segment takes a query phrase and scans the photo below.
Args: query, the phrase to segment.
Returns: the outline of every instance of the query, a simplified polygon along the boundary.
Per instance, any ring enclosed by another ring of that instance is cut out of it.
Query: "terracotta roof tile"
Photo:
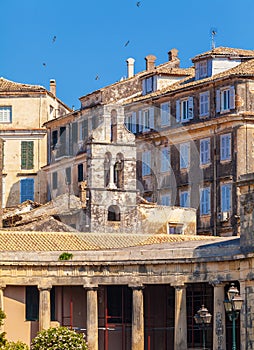
[[[43,87],[38,85],[32,85],[20,83],[17,83],[6,79],[2,77],[0,79],[0,92],[7,92],[5,91],[14,92],[21,92],[38,91],[42,91],[42,90],[46,91],[47,90]]]
[[[96,234],[92,233],[48,232],[6,232],[0,231],[0,251],[4,252],[11,251],[25,251],[29,252],[50,251],[78,251],[99,250],[121,248],[147,245],[165,243],[165,242],[170,243],[188,241],[195,241],[211,239],[213,238],[210,236],[170,235],[160,234],[155,235],[139,234]]]
[[[254,50],[250,50],[234,48],[224,47],[216,47],[216,48],[200,54],[194,57],[192,60],[194,62],[197,60],[210,56],[228,56],[243,57],[241,58],[248,57],[254,57]]]

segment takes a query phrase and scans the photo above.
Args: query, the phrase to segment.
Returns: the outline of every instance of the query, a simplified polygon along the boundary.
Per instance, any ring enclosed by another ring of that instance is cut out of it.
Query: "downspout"
[[[214,133],[213,152],[213,158],[214,156],[213,165],[213,176],[214,182],[213,180],[214,204],[214,233],[213,231],[214,236],[217,236],[217,219],[218,215],[217,210],[217,144],[216,131],[214,127]]]
[[[38,195],[39,193],[38,200],[40,204],[41,202],[41,191],[40,176],[41,178],[40,169],[40,142],[41,142],[40,138],[38,138],[37,149],[38,154],[37,159],[37,174],[38,174],[39,171],[39,176],[37,175],[38,187]],[[39,130],[41,127],[41,117],[42,103],[42,99],[40,94],[39,112]]]

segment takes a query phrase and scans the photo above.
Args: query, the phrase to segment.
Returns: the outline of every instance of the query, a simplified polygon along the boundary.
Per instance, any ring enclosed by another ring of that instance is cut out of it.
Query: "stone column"
[[[114,182],[114,164],[111,163],[110,166],[110,176],[109,183],[107,187],[109,189],[115,189],[117,188]],[[112,160],[111,161],[112,163]]]
[[[184,285],[179,285],[175,286],[175,323],[174,328],[175,326],[174,339],[174,349],[181,350],[186,350],[187,348],[187,319],[186,298],[186,286]]]
[[[91,287],[87,288],[85,285],[84,288],[86,288],[87,292],[87,339],[89,350],[98,350],[98,304],[97,295],[98,287]]]
[[[39,291],[39,331],[41,330],[50,328],[51,315],[50,312],[50,291],[52,287],[51,286],[43,287],[39,287],[41,286],[38,287]]]
[[[224,303],[223,302],[225,298],[224,293],[224,284],[214,284],[214,310],[208,310],[210,311],[212,315],[213,325],[213,350],[222,350],[226,349],[226,319]]]
[[[131,287],[133,291],[133,299],[132,320],[132,345],[131,349],[134,350],[144,350],[144,313],[143,292],[143,286],[131,286]]]
[[[0,309],[4,311],[4,290],[6,286],[1,285],[0,288]],[[1,327],[0,325],[0,332],[3,332],[4,330],[4,323]]]

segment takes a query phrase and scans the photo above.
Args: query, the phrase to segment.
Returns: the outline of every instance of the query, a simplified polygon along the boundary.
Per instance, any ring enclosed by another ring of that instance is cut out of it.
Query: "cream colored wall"
[[[6,286],[4,293],[4,310],[7,316],[4,323],[4,330],[7,334],[6,333],[6,338],[10,341],[16,341],[20,340],[24,342],[29,345],[32,339],[36,334],[38,330],[38,322],[25,321],[25,287],[13,286]]]
[[[42,125],[47,121],[54,118],[63,112],[68,112],[64,106],[60,104],[57,100],[48,95],[36,95],[36,96],[4,98],[0,100],[0,106],[12,106],[12,123],[0,123],[0,136],[4,141],[4,162],[3,175],[4,173],[3,190],[4,195],[3,202],[3,206],[13,206],[19,204],[20,200],[20,180],[24,178],[29,174],[33,173],[33,176],[35,183],[34,200],[43,203],[46,201],[46,182],[42,181],[43,177],[39,177],[34,174],[38,172],[40,168],[46,165],[47,161],[47,145],[46,128]],[[30,170],[21,170],[21,141],[34,141],[34,168]],[[24,176],[17,175],[19,173],[24,174]]]

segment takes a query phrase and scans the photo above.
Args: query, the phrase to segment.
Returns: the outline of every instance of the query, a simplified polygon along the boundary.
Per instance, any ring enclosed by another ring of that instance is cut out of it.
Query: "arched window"
[[[121,188],[121,190],[124,186],[124,158],[122,153],[118,153],[116,157],[116,161],[114,167],[114,182],[117,188]]]
[[[112,157],[110,152],[107,152],[104,157],[104,186],[107,187],[110,181],[110,169],[111,161]]]
[[[117,114],[116,110],[112,110],[111,113],[111,142],[116,142],[117,140]]]
[[[120,215],[120,210],[118,206],[116,205],[111,205],[110,207],[109,205],[108,212],[108,221],[119,221],[121,220]]]

